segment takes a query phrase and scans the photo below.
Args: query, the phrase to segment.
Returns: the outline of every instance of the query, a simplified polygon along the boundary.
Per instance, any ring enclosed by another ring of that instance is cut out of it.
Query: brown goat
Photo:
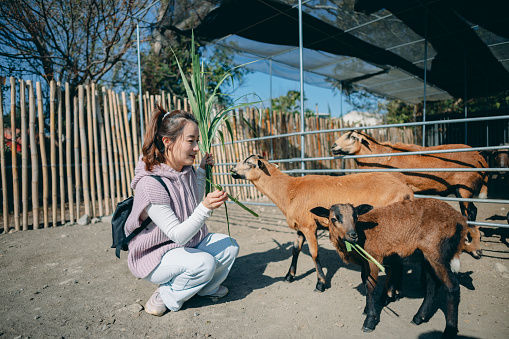
[[[318,277],[316,291],[324,291],[326,281],[318,256],[318,246],[316,234],[318,226],[328,228],[328,218],[320,218],[311,213],[312,209],[318,206],[329,206],[337,202],[357,204],[367,202],[375,206],[384,206],[394,202],[413,198],[413,192],[405,185],[389,174],[383,173],[368,173],[336,177],[321,175],[311,175],[299,177],[292,177],[280,171],[277,167],[258,155],[252,155],[231,169],[232,176],[236,179],[245,179],[251,181],[255,187],[273,201],[286,217],[289,228],[297,230],[297,238],[293,246],[293,256],[290,268],[285,278],[288,282],[294,281],[298,256],[305,240],[309,242],[309,251],[314,261]]]
[[[485,172],[390,172],[409,186],[415,193],[434,194],[445,194],[454,193],[459,198],[470,198],[477,194],[482,198],[487,198],[487,178]],[[488,168],[487,164],[484,158],[477,152],[466,152],[441,153],[422,155],[397,156],[360,158],[355,159],[360,169],[375,168],[381,169],[389,168]],[[398,143],[392,144],[388,142],[380,143],[363,132],[354,131],[341,135],[332,146],[331,150],[334,155],[365,155],[370,154],[393,153],[464,148],[470,148],[470,146],[458,144],[451,144],[432,147],[423,147],[411,144]],[[473,222],[476,218],[477,210],[473,203],[460,202],[461,213]]]
[[[391,205],[373,209],[371,205],[362,205],[354,207],[350,204],[335,204],[330,209],[317,208],[312,211],[320,216],[328,215],[330,220],[329,237],[344,262],[360,264],[362,280],[366,287],[366,318],[362,329],[366,332],[374,330],[380,318],[375,306],[373,294],[376,287],[379,268],[372,262],[368,262],[355,251],[347,252],[345,241],[359,244],[377,261],[387,265],[387,281],[391,281],[392,269],[401,264],[401,259],[408,257],[418,250],[422,253],[425,276],[426,293],[422,304],[411,322],[418,325],[431,319],[432,305],[439,287],[437,280],[444,285],[446,294],[446,328],[443,334],[443,339],[457,336],[459,296],[460,290],[457,276],[450,266],[464,247],[461,239],[466,239],[469,228],[466,218],[445,202],[435,199],[426,198],[398,202]],[[388,293],[382,293],[382,297]]]

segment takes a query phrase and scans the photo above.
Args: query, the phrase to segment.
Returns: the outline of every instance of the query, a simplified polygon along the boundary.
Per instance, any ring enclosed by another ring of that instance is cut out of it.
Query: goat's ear
[[[311,210],[310,212],[320,217],[327,218],[328,218],[330,214],[330,210],[326,208],[322,207],[316,207],[312,209]]]
[[[356,211],[358,215],[362,215],[372,210],[373,208],[374,207],[368,204],[363,204],[356,207],[355,208]]]
[[[264,164],[261,160],[258,160],[257,163],[257,167],[261,169],[263,169],[265,165]]]

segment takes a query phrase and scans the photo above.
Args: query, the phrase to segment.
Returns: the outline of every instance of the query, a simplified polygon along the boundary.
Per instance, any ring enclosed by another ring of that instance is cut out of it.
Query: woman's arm
[[[179,245],[183,245],[193,238],[194,235],[200,230],[207,218],[210,217],[212,210],[207,208],[201,202],[188,219],[181,223],[169,205],[155,204],[150,204],[145,210],[154,223],[173,241]]]

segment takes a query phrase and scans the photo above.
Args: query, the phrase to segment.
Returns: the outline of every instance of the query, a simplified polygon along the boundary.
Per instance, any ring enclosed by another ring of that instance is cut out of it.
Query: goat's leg
[[[473,203],[471,202],[459,202],[460,206],[461,212],[464,216],[466,216],[469,221],[475,221],[476,219],[477,213],[477,209]],[[455,194],[457,198],[471,198],[473,195],[472,190],[464,188],[457,188]]]
[[[403,265],[399,259],[392,260],[387,264],[389,265],[386,269],[386,280],[383,292],[380,296],[379,303],[380,305],[384,306],[399,299],[400,294],[402,289],[403,271]]]
[[[312,228],[310,227],[303,230],[303,232],[307,240],[310,253],[315,264],[317,275],[317,282],[316,286],[315,291],[323,292],[325,289],[325,282],[326,284],[325,276],[321,264],[319,260],[318,249],[318,245],[316,233],[317,230],[316,227]]]
[[[412,322],[413,324],[418,325],[423,323],[428,322],[431,317],[432,306],[438,292],[439,284],[436,277],[430,264],[427,260],[423,260],[421,269],[424,275],[421,274],[421,279],[424,278],[425,297],[418,311],[414,316]]]
[[[297,231],[297,237],[293,244],[292,253],[293,254],[290,268],[286,276],[285,277],[285,281],[288,282],[293,282],[296,273],[297,263],[298,257],[301,251],[303,244],[305,240],[304,234],[300,231]]]
[[[458,331],[458,310],[460,298],[460,289],[457,277],[451,270],[440,264],[432,262],[429,262],[439,280],[443,283],[445,289],[446,299],[446,327],[442,335],[442,338],[456,338]]]
[[[368,267],[368,264],[363,265],[362,274],[363,281],[365,282],[366,292],[366,308],[365,306],[366,317],[362,329],[363,332],[370,332],[374,330],[379,321],[379,315],[376,309],[375,305],[374,296],[374,292],[376,287],[378,276],[378,267],[370,262]]]

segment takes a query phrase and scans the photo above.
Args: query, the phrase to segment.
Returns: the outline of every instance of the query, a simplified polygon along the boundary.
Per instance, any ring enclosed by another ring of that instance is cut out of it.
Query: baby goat
[[[399,202],[375,209],[370,205],[362,205],[354,207],[350,204],[337,204],[328,209],[317,207],[312,212],[320,216],[328,215],[330,220],[329,227],[330,239],[344,262],[361,265],[361,278],[366,287],[366,311],[367,315],[362,328],[365,333],[374,330],[379,320],[379,315],[376,310],[373,295],[377,281],[379,268],[373,263],[366,261],[354,251],[348,252],[344,241],[360,244],[376,261],[390,265],[387,270],[387,281],[391,281],[391,266],[395,263],[419,250],[423,256],[423,269],[425,273],[426,293],[422,304],[412,321],[416,326],[431,319],[432,304],[438,293],[439,281],[444,285],[446,294],[446,327],[442,337],[447,338],[456,337],[457,333],[460,290],[457,275],[451,270],[451,261],[458,256],[462,249],[466,248],[462,240],[466,238],[469,229],[466,218],[448,204],[439,200],[426,198]],[[387,294],[385,290],[382,296]]]

